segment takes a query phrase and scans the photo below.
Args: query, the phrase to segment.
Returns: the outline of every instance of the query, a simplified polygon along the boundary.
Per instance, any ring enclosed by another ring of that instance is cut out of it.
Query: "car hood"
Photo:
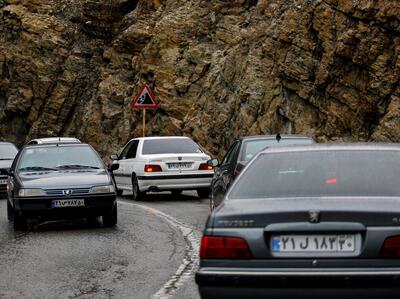
[[[111,184],[111,179],[107,171],[103,169],[104,170],[70,170],[66,171],[32,172],[23,172],[18,174],[18,177],[21,183],[22,187],[27,188],[41,188],[45,189],[56,188],[61,188],[65,187],[72,188],[89,187],[97,185],[106,185]]]
[[[13,162],[13,160],[0,160],[0,169],[8,169],[6,170],[10,169],[11,166]]]

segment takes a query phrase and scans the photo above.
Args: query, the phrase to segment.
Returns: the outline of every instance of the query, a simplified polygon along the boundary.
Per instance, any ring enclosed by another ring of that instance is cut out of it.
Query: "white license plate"
[[[349,253],[355,251],[355,235],[350,234],[342,235],[339,234],[335,235],[281,235],[273,236],[272,241],[271,247],[273,252],[278,253],[314,253],[318,252],[329,253],[329,252],[336,253]]]
[[[85,206],[85,204],[84,199],[67,199],[63,200],[53,200],[51,204],[51,207],[54,208],[75,207],[81,207]]]
[[[0,180],[0,185],[4,185],[7,184],[7,179],[3,180]]]
[[[168,169],[188,169],[192,168],[192,164],[194,163],[168,163]]]

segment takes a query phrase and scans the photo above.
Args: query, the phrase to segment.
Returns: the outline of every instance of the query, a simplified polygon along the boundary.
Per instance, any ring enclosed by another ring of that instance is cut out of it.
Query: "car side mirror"
[[[114,154],[110,156],[110,159],[114,161],[117,160],[118,160],[118,155],[116,154]]]
[[[208,160],[207,163],[208,166],[216,167],[219,166],[219,160],[215,158],[215,159]]]
[[[111,172],[119,169],[120,164],[116,163],[111,163],[113,164],[109,164],[108,168],[109,172],[110,170]]]

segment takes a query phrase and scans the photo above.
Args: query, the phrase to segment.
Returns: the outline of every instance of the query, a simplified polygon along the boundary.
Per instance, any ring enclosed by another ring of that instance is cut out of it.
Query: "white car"
[[[137,200],[142,199],[146,192],[170,191],[177,196],[184,190],[196,190],[200,198],[208,198],[210,191],[210,187],[214,172],[213,167],[208,165],[207,161],[211,159],[209,155],[205,153],[203,149],[191,139],[187,137],[171,137],[150,137],[136,138],[129,141],[121,151],[120,154],[110,156],[114,163],[119,163],[119,169],[114,172],[118,195],[122,195],[123,190],[132,191],[132,199]]]

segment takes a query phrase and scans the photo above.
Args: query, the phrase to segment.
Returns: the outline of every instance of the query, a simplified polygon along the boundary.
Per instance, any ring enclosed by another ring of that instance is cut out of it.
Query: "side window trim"
[[[127,155],[133,143],[133,141],[131,141],[126,144],[126,145],[122,150],[118,157],[118,160],[124,160],[126,159],[126,155]]]
[[[127,153],[126,159],[132,159],[136,158],[137,154],[138,142],[138,140],[134,140],[131,145]]]
[[[231,155],[232,155],[236,147],[239,142],[238,140],[234,142],[229,149],[222,161],[221,165],[225,165],[230,164]]]

